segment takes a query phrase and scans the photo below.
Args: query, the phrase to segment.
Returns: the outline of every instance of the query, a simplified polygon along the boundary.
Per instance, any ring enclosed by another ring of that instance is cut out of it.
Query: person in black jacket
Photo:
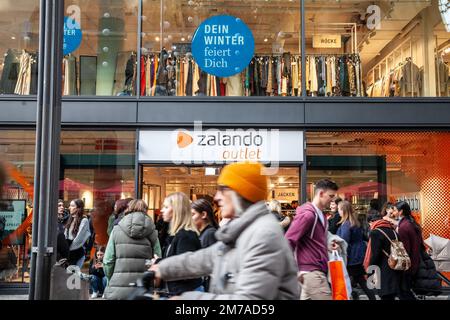
[[[199,238],[199,232],[194,223],[191,212],[191,208],[189,200],[185,194],[180,192],[176,192],[169,195],[164,201],[162,211],[164,221],[169,222],[170,223],[169,234],[171,238],[170,244],[163,254],[163,259],[169,257],[181,254],[190,251],[196,251],[202,248]],[[201,278],[194,279],[173,281],[168,281],[166,284],[170,295],[179,295],[187,291],[204,291]]]
[[[107,284],[107,279],[104,272],[103,267],[103,259],[105,251],[105,247],[98,247],[96,251],[95,258],[91,260],[89,269],[90,279],[90,288],[92,292],[91,298],[93,299],[103,295],[104,290]]]
[[[57,239],[57,261],[60,261],[62,259],[67,259],[69,254],[69,246],[66,240],[64,233],[65,224],[66,224],[68,220],[70,215],[68,211],[64,206],[64,203],[62,199],[58,199],[58,208],[57,212],[58,216]]]
[[[341,217],[338,211],[338,205],[342,200],[341,198],[337,197],[331,201],[330,204],[330,213],[331,217],[328,221],[328,231],[332,233],[332,234],[336,234],[339,227],[338,223],[340,222],[341,218]]]
[[[400,281],[404,271],[397,271],[390,268],[388,264],[388,255],[390,254],[391,246],[390,240],[394,240],[399,238],[392,224],[385,220],[381,219],[373,222],[371,225],[371,229],[366,257],[364,263],[366,270],[370,266],[378,267],[379,274],[374,276],[378,279],[377,286],[376,286],[379,290],[379,294],[382,300],[393,300],[400,295]],[[369,276],[372,272],[368,272]]]
[[[206,199],[200,199],[193,202],[191,206],[192,218],[196,227],[200,232],[199,239],[203,248],[209,247],[217,241],[214,235],[218,228],[219,228],[218,224],[215,220],[212,206]]]

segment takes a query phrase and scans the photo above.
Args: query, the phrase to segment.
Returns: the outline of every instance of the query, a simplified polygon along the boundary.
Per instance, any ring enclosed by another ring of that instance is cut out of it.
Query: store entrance
[[[158,215],[165,197],[174,192],[183,192],[193,201],[204,197],[212,202],[217,188],[217,180],[222,167],[218,166],[213,167],[205,166],[174,166],[152,165],[140,165],[140,175],[139,194],[149,207],[149,214],[153,216]],[[267,201],[274,199],[281,203],[282,211],[286,214],[292,211],[291,205],[292,201],[299,201],[301,198],[300,174],[301,170],[300,166],[292,166],[288,167],[280,167],[277,174],[269,177],[269,189]]]

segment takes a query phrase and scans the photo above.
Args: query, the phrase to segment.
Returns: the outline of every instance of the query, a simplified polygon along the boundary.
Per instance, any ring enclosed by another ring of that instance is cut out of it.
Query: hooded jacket
[[[287,242],[283,237],[283,231],[278,222],[268,210],[265,203],[261,201],[249,207],[240,217],[233,220],[219,229],[216,233],[217,243],[207,248],[164,259],[158,264],[163,280],[173,280],[211,276],[209,292],[186,292],[181,295],[182,299],[224,300],[271,299],[287,299],[291,300],[299,298],[299,291],[297,279],[297,270],[292,253]]]
[[[113,228],[106,250],[103,261],[104,271],[109,281],[104,293],[106,299],[116,300],[119,299],[127,299],[133,292],[135,288],[131,287],[129,283],[135,283],[140,276],[148,269],[145,265],[145,260],[153,258],[154,254],[161,256],[161,251],[158,239],[158,235],[153,221],[145,214],[141,212],[134,212],[125,216],[118,225]]]
[[[299,271],[321,271],[327,274],[328,270],[327,220],[324,216],[324,224],[322,224],[314,207],[311,203],[305,203],[305,204],[297,208],[295,217],[285,236],[295,254],[297,261]]]

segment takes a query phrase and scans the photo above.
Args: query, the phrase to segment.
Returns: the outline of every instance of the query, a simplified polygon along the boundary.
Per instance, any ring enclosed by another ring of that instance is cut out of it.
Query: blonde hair
[[[129,202],[128,207],[125,211],[125,215],[126,214],[134,212],[140,212],[147,213],[148,207],[145,201],[140,199],[136,199]]]
[[[199,231],[196,227],[192,218],[191,207],[190,202],[188,198],[185,194],[180,192],[176,192],[171,194],[164,199],[165,204],[172,207],[173,213],[172,220],[170,224],[169,234],[174,235],[182,229],[193,231],[199,235]]]
[[[351,203],[345,200],[338,203],[338,208],[343,211],[343,214],[339,223],[341,226],[344,222],[349,221],[352,227],[357,226],[355,227],[360,227],[361,225],[359,220],[357,216],[352,207]]]
[[[274,211],[280,214],[281,214],[281,205],[279,201],[273,199],[273,200],[270,201],[268,205],[269,209],[269,210],[273,212]]]

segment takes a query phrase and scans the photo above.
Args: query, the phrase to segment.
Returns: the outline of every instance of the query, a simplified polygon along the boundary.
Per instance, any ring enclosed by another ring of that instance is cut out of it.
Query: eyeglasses
[[[230,190],[232,189],[228,187],[223,185],[219,185],[218,187],[217,185],[217,191],[222,192],[229,190]]]

